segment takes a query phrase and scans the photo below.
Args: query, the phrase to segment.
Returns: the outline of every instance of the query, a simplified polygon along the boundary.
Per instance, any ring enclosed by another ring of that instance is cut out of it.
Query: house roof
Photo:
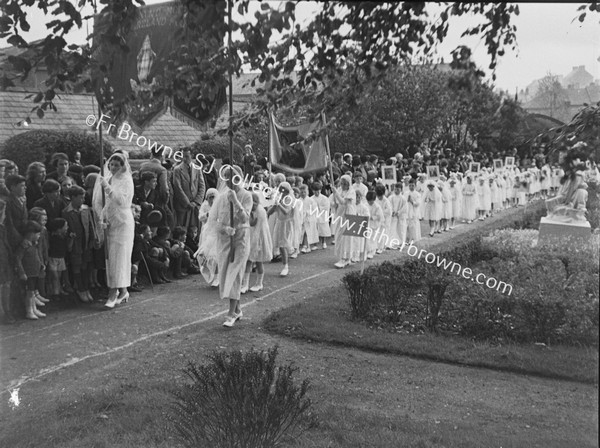
[[[575,88],[583,88],[587,86],[593,82],[593,76],[588,72],[586,70],[584,65],[580,66],[573,67],[573,70],[567,75],[566,75],[562,81],[562,85],[565,87],[573,86]]]
[[[57,109],[57,113],[49,109],[42,120],[34,115],[29,126],[17,125],[28,116],[32,107],[32,99],[24,97],[35,92],[19,91],[12,90],[0,92],[0,142],[20,133],[32,130],[49,129],[53,130],[94,133],[95,129],[86,124],[86,116],[93,115],[97,117],[98,113],[98,106],[94,96],[85,94],[73,95],[64,94],[54,99]],[[168,109],[163,115],[158,118],[155,122],[141,133],[146,140],[174,148],[195,142],[200,137],[200,131],[175,118]],[[124,132],[128,128],[124,128],[121,137],[105,134],[105,138],[115,146],[129,151],[141,149],[136,142],[137,136],[130,142],[126,140],[127,136],[132,137],[131,133]],[[145,139],[140,139],[138,143],[143,143]]]

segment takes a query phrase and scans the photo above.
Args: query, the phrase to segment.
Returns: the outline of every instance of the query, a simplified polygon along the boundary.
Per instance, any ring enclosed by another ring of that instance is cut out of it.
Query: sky
[[[584,65],[587,71],[593,75],[595,79],[600,80],[600,14],[589,14],[583,24],[577,20],[579,3],[519,3],[520,14],[512,19],[517,27],[517,50],[509,50],[500,60],[497,68],[495,86],[510,93],[523,89],[533,81],[549,74],[566,76],[575,66]],[[473,59],[479,67],[486,68],[490,61],[483,43],[474,37],[460,39],[460,35],[473,19],[467,17],[453,18],[448,36],[438,50],[437,56],[442,57],[449,63],[451,51],[459,45],[464,44],[470,47],[474,52]],[[48,21],[41,10],[31,9],[28,15],[32,30],[23,37],[29,41],[43,38],[46,34],[44,22]],[[309,18],[315,6],[312,1],[297,4],[297,19],[300,23]],[[82,29],[71,32],[68,39],[69,43],[80,43],[85,41],[86,25]],[[146,4],[162,3],[162,0],[146,0]],[[251,9],[258,9],[259,3],[254,1]],[[5,39],[0,41],[0,48],[7,46]],[[432,15],[436,14],[435,5],[431,5]],[[90,32],[93,26],[91,19],[88,24]]]

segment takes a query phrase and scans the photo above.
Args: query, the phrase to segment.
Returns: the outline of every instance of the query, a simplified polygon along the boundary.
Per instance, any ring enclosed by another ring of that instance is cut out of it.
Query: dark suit
[[[159,205],[158,194],[155,189],[151,190],[146,194],[143,184],[135,188],[134,191],[133,203],[141,206],[142,210],[140,218],[141,223],[147,224],[147,216],[151,211],[156,209],[160,209],[163,214],[163,223],[160,225],[164,225],[165,220],[164,211]],[[144,203],[152,204],[153,207],[145,206],[141,205]]]
[[[26,223],[28,219],[28,213],[26,203],[11,193],[7,199],[5,216],[5,227],[6,227],[9,244],[15,249],[20,244],[23,239],[22,234]]]
[[[46,195],[44,197],[34,202],[34,207],[41,207],[47,212],[48,224],[54,219],[62,217],[62,210],[68,205],[64,198],[60,195],[53,204]]]
[[[203,202],[206,189],[202,171],[196,168],[192,165],[188,165],[182,163],[174,168],[172,180],[174,195],[173,199],[177,225],[187,228],[189,225],[198,226],[198,208]]]

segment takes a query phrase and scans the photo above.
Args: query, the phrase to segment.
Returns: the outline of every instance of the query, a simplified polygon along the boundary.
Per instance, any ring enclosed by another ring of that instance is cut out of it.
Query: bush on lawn
[[[45,130],[32,130],[14,136],[5,141],[0,151],[0,158],[6,158],[15,162],[19,168],[19,173],[25,173],[28,165],[35,161],[42,161],[50,171],[54,170],[50,165],[50,160],[53,154],[60,152],[66,153],[72,162],[77,151],[81,152],[81,160],[83,165],[94,164],[98,165],[100,158],[100,143],[94,134]],[[105,155],[111,154],[114,150],[109,142],[104,141],[104,147]]]
[[[506,230],[497,231],[482,242],[477,233],[453,249],[438,254],[434,263],[428,263],[422,259],[411,259],[402,264],[385,263],[368,268],[362,276],[357,272],[349,273],[343,280],[349,294],[352,316],[379,327],[404,327],[419,331],[425,330],[464,335],[475,339],[510,340],[522,342],[532,342],[598,345],[599,281],[598,236],[586,244],[563,241],[536,247],[537,230]],[[488,280],[493,277],[493,289],[461,277],[449,262],[459,263],[462,268],[470,267],[475,275],[482,272]]]
[[[284,437],[291,437],[305,425],[315,422],[309,411],[312,402],[306,397],[309,387],[309,381],[305,379],[298,386],[295,382],[294,373],[298,370],[290,365],[276,366],[277,346],[266,352],[216,351],[208,356],[210,362],[206,365],[189,364],[184,371],[192,382],[174,394],[176,398],[170,417],[173,428],[179,441],[186,447],[244,448],[259,447],[268,448],[280,445]]]

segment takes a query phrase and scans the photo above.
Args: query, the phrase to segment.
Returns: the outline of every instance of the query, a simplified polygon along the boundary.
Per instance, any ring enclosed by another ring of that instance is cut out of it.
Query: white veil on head
[[[107,181],[113,176],[109,169],[109,165],[111,161],[116,159],[122,162],[123,166],[122,170],[117,174],[127,174],[132,177],[132,172],[131,167],[129,163],[129,157],[128,153],[122,150],[117,150],[108,158],[104,166],[103,173],[103,177],[105,177]]]
[[[105,208],[106,202],[102,185],[102,182],[99,181],[100,177],[99,175],[94,185],[92,200],[92,207],[98,228],[102,228],[100,227],[105,218],[104,210]],[[117,150],[108,158],[103,167],[102,174],[106,181],[110,181],[113,176],[109,169],[109,165],[112,160],[118,159],[122,162],[123,166],[122,170],[118,174],[133,179],[131,168],[129,162],[129,158],[127,153],[121,150]],[[101,240],[103,239],[101,234]]]

